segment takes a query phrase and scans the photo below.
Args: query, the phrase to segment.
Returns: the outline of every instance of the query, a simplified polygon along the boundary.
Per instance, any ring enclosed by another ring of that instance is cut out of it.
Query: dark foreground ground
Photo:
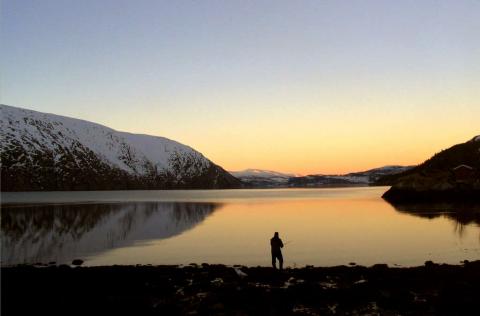
[[[390,268],[385,265],[377,265],[368,268],[359,266],[322,268],[311,267],[285,270],[281,273],[265,267],[228,267],[221,265],[192,265],[181,268],[173,266],[134,266],[80,267],[58,266],[40,267],[22,266],[2,268],[1,313],[5,315],[480,315],[480,260],[457,266],[428,263],[424,266],[412,268]]]

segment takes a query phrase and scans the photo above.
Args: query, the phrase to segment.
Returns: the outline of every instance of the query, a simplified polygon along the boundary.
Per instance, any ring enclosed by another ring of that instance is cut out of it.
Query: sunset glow
[[[156,1],[3,1],[1,27],[1,103],[93,121],[123,131],[163,136],[191,146],[228,171],[255,168],[302,174],[353,172],[388,165],[409,165],[421,163],[435,153],[479,134],[480,102],[480,3],[476,1],[302,1],[302,6],[293,1],[234,1],[224,2]]]

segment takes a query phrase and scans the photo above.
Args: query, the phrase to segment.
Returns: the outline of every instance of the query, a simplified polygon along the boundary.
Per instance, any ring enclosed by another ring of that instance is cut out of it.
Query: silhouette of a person
[[[278,232],[275,232],[274,236],[270,241],[271,248],[272,264],[273,268],[276,269],[276,259],[278,259],[279,263],[279,267],[281,271],[283,268],[283,258],[282,254],[281,249],[284,246],[282,241],[279,237],[279,236]]]

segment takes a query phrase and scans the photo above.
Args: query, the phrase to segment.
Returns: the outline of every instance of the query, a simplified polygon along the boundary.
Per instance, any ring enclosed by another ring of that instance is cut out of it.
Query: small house
[[[463,164],[461,164],[452,169],[453,172],[456,180],[460,182],[465,181],[471,180],[474,176],[475,170],[470,166]]]

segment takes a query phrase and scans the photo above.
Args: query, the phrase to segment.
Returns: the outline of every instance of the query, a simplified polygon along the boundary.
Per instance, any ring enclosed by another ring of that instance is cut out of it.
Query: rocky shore
[[[383,264],[366,267],[361,266],[311,267],[289,269],[279,272],[267,267],[251,267],[215,265],[161,266],[127,266],[81,267],[49,265],[2,267],[1,315],[223,315],[475,315],[480,309],[480,260],[456,265],[437,264],[427,261],[424,266],[408,268],[393,268]]]

